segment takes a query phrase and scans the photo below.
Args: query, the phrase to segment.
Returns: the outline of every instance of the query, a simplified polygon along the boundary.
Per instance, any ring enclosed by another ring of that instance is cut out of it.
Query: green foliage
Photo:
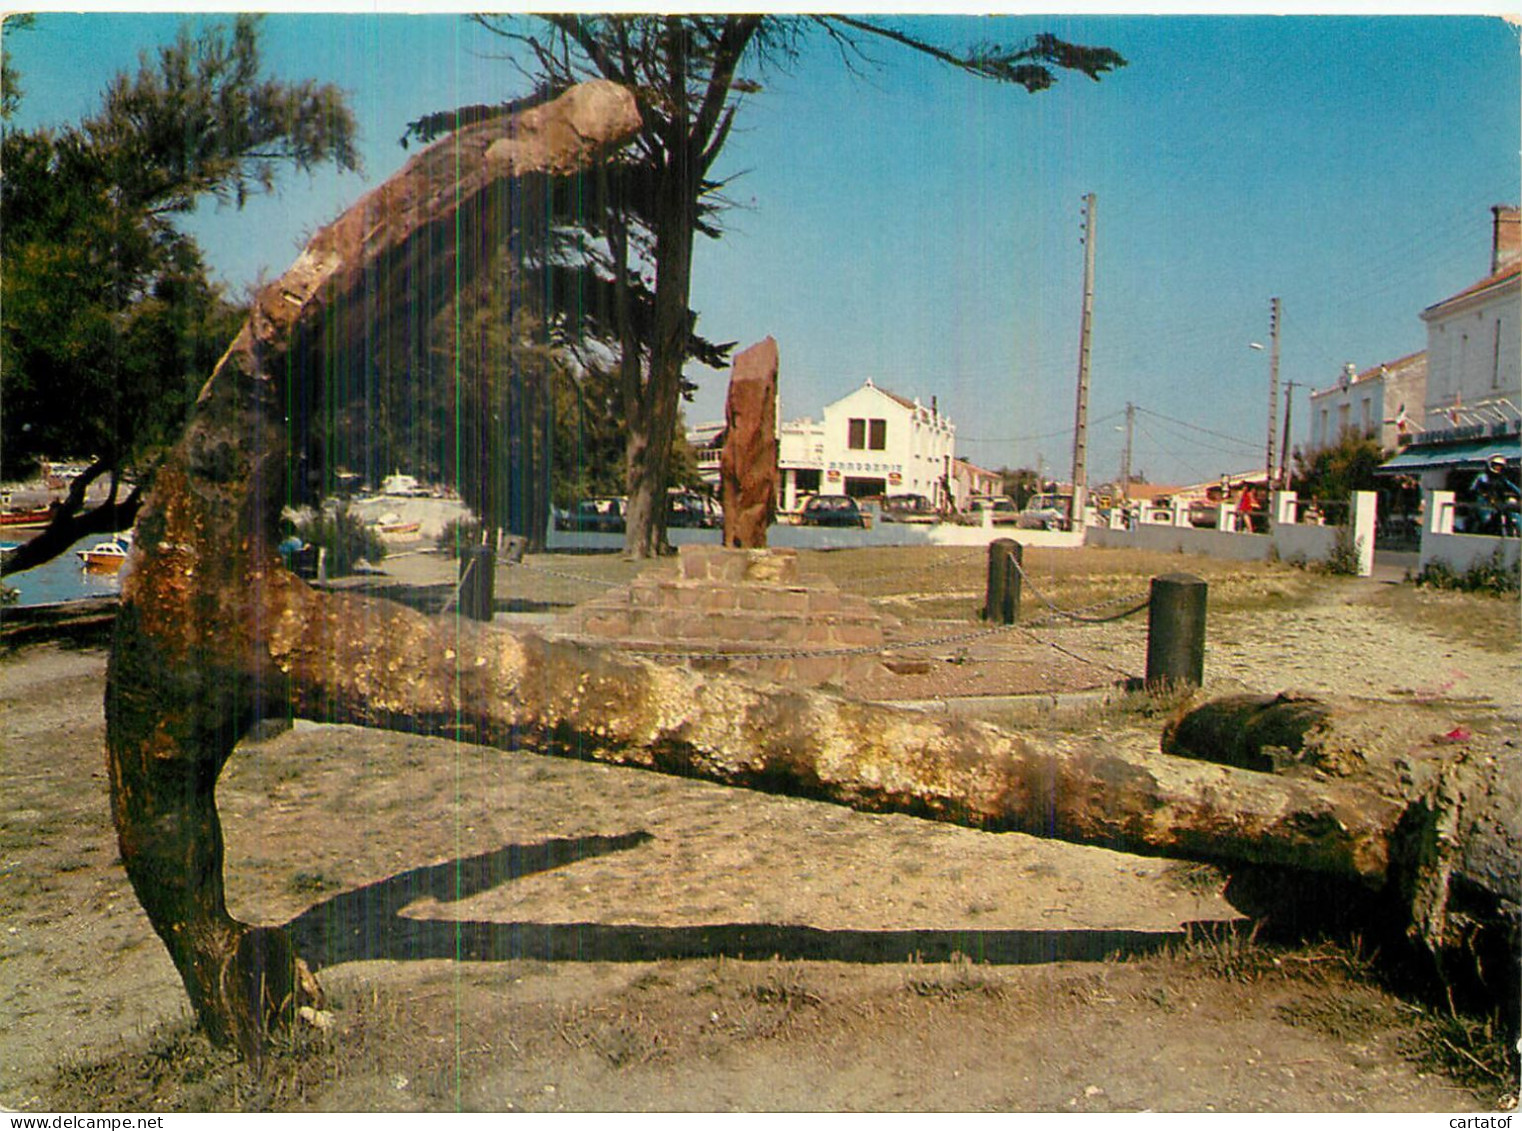
[[[452,558],[458,558],[465,547],[483,545],[484,527],[478,519],[472,517],[452,520],[446,524],[436,540],[436,548]]]
[[[1351,525],[1341,524],[1334,528],[1334,543],[1323,564],[1324,571],[1335,576],[1359,576],[1363,539],[1355,538]]]
[[[296,523],[295,534],[314,547],[326,549],[326,569],[330,577],[351,574],[360,560],[377,565],[386,555],[386,546],[378,531],[364,523],[357,515],[353,514],[345,501],[331,511],[317,510]]]
[[[1001,469],[1002,485],[1002,493],[1013,499],[1018,508],[1023,508],[1031,498],[1043,491],[1041,480],[1035,470],[1028,468],[1011,469]]]
[[[250,196],[273,191],[278,168],[288,165],[304,172],[331,161],[343,169],[356,170],[361,165],[355,145],[356,125],[340,89],[308,80],[295,83],[260,77],[259,17],[244,14],[228,25],[214,24],[195,36],[183,25],[174,43],[159,49],[156,68],[143,63],[136,75],[117,74],[107,90],[102,111],[82,124],[91,151],[99,155],[130,202],[158,213],[190,211],[203,194],[242,205]]]
[[[354,121],[336,87],[259,78],[258,17],[239,16],[230,24],[214,23],[195,37],[186,29],[152,61],[145,55],[136,74],[118,74],[105,90],[100,108],[75,126],[6,132],[0,138],[0,213],[0,365],[5,375],[5,412],[0,417],[0,478],[21,478],[44,456],[92,457],[88,476],[150,478],[164,447],[179,432],[193,398],[237,330],[243,313],[210,280],[198,245],[173,222],[205,196],[241,204],[251,195],[272,190],[279,166],[309,169],[326,162],[357,169]],[[74,523],[83,500],[72,502],[59,522]],[[13,75],[7,75],[5,97],[19,98]]]
[[[5,40],[15,32],[35,28],[35,14],[15,14],[3,16],[3,27],[0,31],[0,120],[8,120],[19,106],[23,94],[19,73],[14,66]]]
[[[603,170],[557,195],[555,253],[546,255],[545,308],[570,337],[592,336],[616,360],[630,510],[625,549],[636,557],[652,557],[664,548],[665,490],[672,482],[673,437],[682,398],[691,391],[683,369],[689,359],[722,366],[733,343],[714,345],[696,333],[690,295],[694,235],[717,237],[721,184],[709,175],[735,124],[742,98],[762,88],[754,76],[770,65],[786,66],[799,56],[799,39],[811,32],[825,34],[840,49],[844,64],[854,69],[866,56],[862,45],[869,40],[888,41],[971,74],[1037,91],[1051,86],[1058,70],[1073,70],[1095,79],[1126,62],[1113,50],[1072,45],[1046,33],[1016,45],[981,44],[965,52],[952,51],[879,21],[842,16],[678,15],[586,15],[566,13],[531,17],[486,15],[475,17],[483,26],[518,45],[533,62],[535,90],[528,100],[430,115],[409,126],[409,135],[425,138],[459,120],[508,113],[592,76],[610,79],[635,92],[643,125],[633,144]]]
[[[1507,564],[1502,548],[1498,546],[1489,558],[1473,563],[1465,572],[1459,573],[1447,561],[1440,559],[1430,561],[1416,578],[1416,583],[1423,587],[1488,594],[1499,596],[1513,596],[1522,591],[1522,563]]]
[[[1303,500],[1346,501],[1355,491],[1375,491],[1382,485],[1374,472],[1386,458],[1377,440],[1363,436],[1352,430],[1345,430],[1336,444],[1319,450],[1308,458],[1298,450],[1295,455],[1296,467],[1293,486]]]

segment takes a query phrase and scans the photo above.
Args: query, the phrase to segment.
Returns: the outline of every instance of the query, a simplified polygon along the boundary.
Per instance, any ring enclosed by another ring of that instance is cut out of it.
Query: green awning
[[[1516,436],[1511,436],[1432,445],[1412,445],[1381,465],[1376,471],[1381,474],[1404,474],[1437,468],[1474,469],[1484,468],[1492,456],[1501,455],[1514,467],[1522,457],[1522,449]]]

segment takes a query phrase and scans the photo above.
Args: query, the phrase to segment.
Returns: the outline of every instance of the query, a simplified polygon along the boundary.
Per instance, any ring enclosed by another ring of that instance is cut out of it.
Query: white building
[[[1421,429],[1425,414],[1427,371],[1427,354],[1422,351],[1357,372],[1350,362],[1334,386],[1312,391],[1310,396],[1311,436],[1307,454],[1336,445],[1346,432],[1378,440],[1385,451],[1394,450],[1401,436]]]
[[[1514,470],[1520,460],[1519,435],[1522,431],[1522,243],[1518,237],[1518,209],[1498,206],[1493,211],[1494,221],[1490,275],[1422,312],[1428,335],[1428,374],[1421,430],[1406,437],[1401,453],[1382,467],[1385,472],[1420,476],[1422,488],[1461,491],[1492,454],[1505,454]]]
[[[953,501],[952,464],[955,457],[955,426],[932,405],[926,406],[878,387],[869,379],[859,388],[824,408],[821,422],[806,418],[781,423],[778,428],[778,455],[781,484],[780,511],[796,511],[804,497],[813,494],[843,494],[856,497],[920,494],[939,507]],[[705,479],[718,486],[718,457],[723,441],[723,425],[703,425],[689,431],[689,440],[698,448],[699,464]]]
[[[823,479],[820,493],[858,496],[920,494],[939,507],[950,500],[951,462],[955,455],[955,426],[935,408],[881,389],[868,379],[861,387],[824,408],[822,431]]]
[[[982,468],[963,459],[953,458],[951,462],[953,505],[958,510],[967,510],[971,499],[976,496],[993,496],[1002,495],[1004,488],[1002,473]]]

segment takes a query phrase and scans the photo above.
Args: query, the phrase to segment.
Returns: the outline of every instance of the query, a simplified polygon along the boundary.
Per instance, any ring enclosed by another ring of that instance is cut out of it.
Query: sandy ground
[[[304,723],[239,749],[220,782],[230,910],[248,921],[289,924],[331,996],[331,1028],[303,1033],[261,1083],[189,1034],[185,994],[121,872],[107,810],[101,699],[106,654],[99,645],[46,642],[0,654],[0,1106],[15,1110],[208,1110],[245,1106],[341,1110],[1487,1111],[1515,1104],[1514,1081],[1457,1082],[1424,1056],[1439,1016],[1427,1003],[1391,991],[1354,946],[1264,946],[1221,894],[1224,877],[1213,868],[843,809],[649,774],[415,737]],[[1387,615],[1372,588],[1344,588],[1270,625],[1249,609],[1218,622],[1210,656],[1217,686],[1263,685],[1292,669],[1297,686],[1407,698],[1452,694],[1476,725],[1514,726],[1519,657],[1433,634]],[[1135,638],[1118,629],[1084,637],[1084,648],[1121,668],[1134,662]]]

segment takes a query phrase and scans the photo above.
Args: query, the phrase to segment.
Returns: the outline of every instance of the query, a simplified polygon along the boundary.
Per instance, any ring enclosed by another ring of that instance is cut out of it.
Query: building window
[[[847,449],[852,450],[868,450],[881,451],[886,450],[886,419],[875,419],[851,418],[848,422]]]
[[[1500,389],[1500,370],[1499,366],[1501,339],[1501,322],[1498,317],[1495,324],[1492,365],[1492,390]]]
[[[1373,432],[1372,404],[1371,398],[1365,397],[1361,402],[1362,430],[1365,436],[1372,436]]]

